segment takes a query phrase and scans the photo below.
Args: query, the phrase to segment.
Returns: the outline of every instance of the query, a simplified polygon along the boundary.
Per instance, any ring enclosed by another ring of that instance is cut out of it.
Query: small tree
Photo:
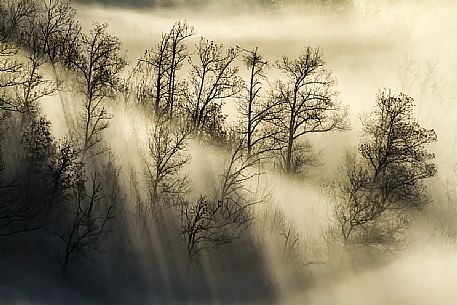
[[[97,178],[96,172],[91,178],[88,192],[84,186],[79,186],[76,192],[76,207],[70,207],[67,217],[69,217],[68,221],[64,224],[64,228],[56,230],[55,234],[59,239],[63,246],[63,251],[58,251],[57,256],[57,260],[62,269],[64,278],[71,263],[82,258],[89,258],[90,252],[100,252],[100,240],[107,232],[107,224],[114,218],[115,206],[112,202],[103,200],[105,196],[101,183]]]
[[[364,133],[359,148],[359,155],[349,158],[343,173],[343,180],[339,186],[339,199],[336,211],[336,216],[341,226],[341,232],[345,242],[350,242],[353,236],[372,226],[388,212],[400,211],[409,208],[422,208],[428,201],[423,180],[435,176],[437,166],[429,161],[435,157],[425,149],[427,145],[437,140],[435,132],[421,127],[413,116],[413,99],[403,94],[395,95],[388,90],[384,90],[378,94],[374,111],[364,117],[362,121]],[[401,218],[397,223],[399,228],[404,227],[405,223]]]
[[[167,73],[169,60],[168,47],[169,41],[168,34],[162,34],[162,38],[155,48],[151,50],[147,50],[141,59],[139,60],[137,68],[146,76],[146,83],[142,84],[145,86],[139,88],[146,101],[152,100],[152,112],[158,122],[168,111],[167,106],[164,102],[167,92],[168,86],[166,77]]]
[[[19,53],[17,49],[8,47],[6,44],[0,44],[0,58],[4,58],[0,67],[0,109],[10,112],[18,112],[27,115],[32,115],[37,113],[39,107],[38,102],[44,97],[54,95],[57,91],[57,84],[53,81],[45,78],[40,70],[45,61],[40,58],[39,54],[33,53],[26,56],[24,61],[12,59]]]
[[[148,155],[145,160],[146,168],[146,176],[150,190],[149,191],[149,204],[147,208],[141,210],[149,212],[141,217],[147,217],[152,216],[160,210],[163,204],[167,203],[172,206],[176,205],[183,200],[183,197],[186,192],[188,182],[187,177],[181,174],[182,167],[189,161],[189,157],[186,155],[186,151],[188,143],[189,131],[182,129],[174,128],[166,124],[153,126],[149,136],[148,147]]]
[[[206,196],[202,195],[194,202],[184,201],[181,206],[180,215],[181,233],[184,237],[189,258],[195,257],[202,251],[211,247],[224,245],[232,243],[235,239],[239,238],[242,233],[250,224],[252,220],[250,210],[252,206],[260,202],[255,198],[254,193],[246,185],[256,174],[251,172],[251,167],[257,163],[257,159],[247,158],[243,155],[244,142],[234,148],[222,176],[221,183],[213,199]]]
[[[45,79],[39,69],[45,62],[39,58],[37,54],[33,54],[27,57],[28,61],[23,70],[22,75],[22,79],[19,85],[15,87],[16,92],[15,96],[16,104],[15,110],[27,114],[31,114],[36,113],[39,107],[38,102],[41,99],[45,97],[54,95],[57,91],[57,84],[50,80]]]

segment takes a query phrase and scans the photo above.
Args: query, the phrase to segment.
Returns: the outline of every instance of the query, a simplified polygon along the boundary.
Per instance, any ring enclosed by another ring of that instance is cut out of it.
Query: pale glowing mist
[[[359,114],[372,108],[377,90],[386,87],[411,95],[417,102],[416,113],[422,126],[436,129],[439,141],[432,146],[438,167],[438,176],[429,182],[436,190],[453,176],[453,169],[457,161],[457,41],[454,36],[457,31],[457,6],[450,1],[386,1],[381,4],[377,1],[353,0],[353,6],[335,6],[330,9],[304,6],[286,6],[281,8],[229,11],[224,5],[214,5],[209,9],[177,8],[159,9],[145,8],[139,9],[117,8],[78,4],[74,5],[84,29],[88,31],[93,21],[108,22],[112,33],[120,37],[132,65],[149,48],[158,42],[162,32],[168,31],[175,21],[184,19],[195,28],[197,35],[190,40],[194,44],[200,35],[228,46],[236,45],[248,49],[258,46],[271,63],[285,55],[293,57],[305,46],[318,46],[322,48],[329,69],[333,71],[338,80],[339,99],[349,107],[352,130],[345,133],[331,134],[311,139],[316,149],[322,152],[321,166],[312,170],[318,181],[310,182],[306,180],[293,183],[282,177],[268,176],[262,183],[272,186],[271,198],[300,232],[315,235],[319,243],[324,243],[318,235],[330,225],[332,208],[320,190],[320,185],[334,173],[346,148],[355,147],[360,133]],[[412,228],[411,238],[417,241],[386,266],[368,271],[360,271],[350,266],[338,277],[325,284],[326,267],[313,267],[313,275],[321,285],[302,293],[288,294],[287,287],[280,286],[285,291],[281,296],[285,305],[312,304],[370,305],[383,304],[455,304],[457,297],[457,278],[456,249],[442,242],[439,234],[430,234],[436,230],[425,215],[423,222],[417,222]],[[129,167],[139,168],[147,132],[142,115],[121,107],[113,109],[115,116],[106,135],[125,175]],[[194,182],[194,189],[208,189],[209,176],[217,176],[222,168],[220,159],[211,151],[192,143],[190,152],[193,160],[186,169]],[[56,108],[47,101],[43,108],[54,126],[65,126],[60,123],[64,109]],[[430,211],[439,211],[443,207],[441,194],[432,194],[434,201]],[[268,75],[278,75],[272,67]],[[273,253],[270,258],[274,265],[276,257]],[[206,170],[202,172],[200,164],[205,164]],[[233,105],[228,104],[227,109],[233,109]],[[242,67],[242,76],[247,73]]]

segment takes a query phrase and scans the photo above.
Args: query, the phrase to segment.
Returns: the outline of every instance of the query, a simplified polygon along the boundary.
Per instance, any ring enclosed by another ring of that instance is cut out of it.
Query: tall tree
[[[265,73],[268,63],[259,52],[257,47],[253,50],[247,51],[243,57],[244,63],[249,71],[249,80],[245,89],[246,93],[241,100],[238,109],[241,116],[242,132],[246,139],[246,148],[249,157],[255,154],[259,155],[274,148],[271,141],[268,143],[266,142],[272,138],[272,135],[266,127],[266,122],[274,117],[275,112],[279,109],[274,104],[275,101],[261,96],[261,92],[263,84],[267,79]]]
[[[70,6],[70,2],[65,0],[44,0],[40,9],[41,13],[37,22],[37,32],[39,41],[40,51],[51,63],[55,63],[58,61],[63,61],[64,63],[68,63],[68,59],[76,56],[77,46],[80,36],[80,25],[75,19],[76,11]]]
[[[239,68],[233,65],[240,52],[239,48],[230,48],[224,51],[223,45],[217,44],[202,38],[197,45],[198,60],[194,65],[191,61],[192,66],[185,96],[186,109],[194,130],[200,133],[214,134],[221,133],[225,117],[221,110],[225,100],[236,95],[240,92],[242,81],[237,75]]]
[[[378,94],[374,111],[364,117],[362,121],[364,133],[359,147],[359,156],[354,158],[344,170],[344,180],[340,183],[339,198],[339,203],[336,210],[336,215],[341,227],[341,232],[345,241],[349,242],[357,231],[372,225],[383,215],[389,211],[399,211],[409,208],[422,208],[428,201],[423,180],[434,176],[437,170],[435,164],[430,162],[435,156],[426,150],[427,145],[437,140],[436,133],[432,130],[421,127],[413,115],[413,99],[403,94],[395,95],[389,90],[384,90]]]
[[[126,65],[126,61],[120,54],[120,50],[121,44],[118,38],[107,33],[108,24],[100,24],[96,23],[88,36],[82,35],[80,50],[77,58],[70,58],[71,64],[82,78],[84,87],[83,91],[85,96],[84,109],[82,116],[81,128],[83,132],[82,140],[83,156],[86,156],[87,152],[95,147],[101,140],[101,132],[108,127],[111,116],[108,112],[104,103],[106,99],[114,97],[117,86],[119,82],[119,74]]]
[[[177,76],[177,73],[181,68],[185,60],[188,58],[189,54],[187,50],[187,45],[184,43],[186,39],[194,35],[194,28],[185,22],[181,22],[177,21],[173,26],[168,35],[169,43],[169,51],[170,56],[169,69],[167,70],[168,78],[167,106],[170,118],[173,118],[177,100],[182,94],[180,91],[180,83]]]
[[[303,136],[309,133],[318,133],[346,129],[346,111],[336,99],[336,92],[334,88],[336,81],[332,74],[324,68],[325,63],[320,49],[313,49],[308,47],[301,53],[297,59],[292,60],[284,56],[276,65],[279,70],[284,73],[286,80],[278,80],[274,90],[274,97],[279,103],[280,112],[272,121],[277,128],[275,139],[281,147],[281,154],[283,161],[283,168],[286,173],[296,173],[301,171],[296,165],[296,159],[301,160],[299,155],[303,150],[300,141]]]
[[[143,105],[151,101],[153,102],[152,110],[157,121],[161,121],[164,119],[170,119],[173,115],[175,105],[175,101],[180,93],[177,73],[181,68],[185,59],[188,57],[187,47],[184,42],[188,38],[192,36],[194,32],[193,28],[185,22],[176,22],[168,33],[163,33],[160,41],[155,48],[146,51],[142,58],[139,61],[135,72],[142,78],[140,82],[136,80],[136,89],[140,91],[138,97]]]

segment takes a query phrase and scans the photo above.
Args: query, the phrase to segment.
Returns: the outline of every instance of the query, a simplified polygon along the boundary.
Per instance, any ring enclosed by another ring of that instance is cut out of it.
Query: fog
[[[258,246],[249,246],[244,255],[232,249],[217,265],[209,254],[197,274],[203,277],[212,297],[211,304],[238,304],[237,291],[230,291],[229,283],[235,282],[247,290],[257,290],[255,281],[264,276],[243,271],[249,260],[234,265],[232,274],[217,275],[240,256],[258,255],[255,265],[265,266],[265,274],[272,275],[272,283],[259,281],[259,288],[245,304],[263,304],[270,297],[258,298],[265,286],[276,288],[275,297],[267,301],[283,305],[334,305],[455,304],[457,299],[457,244],[454,238],[457,234],[457,200],[455,194],[457,187],[457,40],[453,38],[457,32],[457,7],[452,1],[400,0],[379,1],[361,0],[309,4],[287,1],[276,4],[249,5],[233,1],[175,3],[143,0],[129,1],[76,1],[73,5],[84,32],[88,32],[95,21],[109,23],[109,32],[119,37],[130,65],[134,66],[145,50],[155,46],[177,20],[185,20],[195,28],[196,35],[188,39],[190,47],[198,42],[201,36],[227,46],[237,46],[249,50],[257,47],[269,62],[273,63],[285,55],[294,58],[307,46],[322,48],[327,68],[333,72],[337,80],[338,100],[348,107],[350,130],[308,136],[319,157],[319,164],[311,168],[306,177],[292,178],[272,172],[262,175],[247,187],[261,189],[268,202],[255,208],[254,228],[239,245],[258,239]],[[414,98],[416,105],[414,113],[423,127],[436,130],[438,141],[429,147],[436,156],[437,174],[426,182],[432,203],[421,211],[410,211],[411,223],[405,234],[407,242],[380,259],[377,246],[348,254],[343,247],[329,244],[330,236],[337,230],[334,217],[334,203],[326,191],[347,151],[355,149],[362,133],[360,117],[373,109],[377,93],[384,88],[404,93]],[[114,116],[104,135],[118,167],[123,191],[131,196],[131,172],[141,173],[147,150],[149,115],[120,102],[109,109]],[[133,295],[128,304],[159,304],[166,300],[171,304],[194,304],[174,294],[173,285],[181,285],[186,279],[191,282],[194,276],[175,253],[150,248],[166,238],[154,231],[147,242],[134,240],[140,236],[130,232],[125,233],[133,248],[132,253],[153,253],[152,257],[143,257],[131,265],[144,266],[137,277],[164,289],[155,300]],[[227,153],[192,139],[186,152],[191,158],[182,171],[190,180],[192,198],[218,187],[215,183],[227,164]],[[69,85],[68,92],[48,98],[40,104],[43,112],[52,124],[53,136],[61,139],[76,125],[78,109],[72,100],[84,98],[80,92]],[[263,240],[259,237],[268,225],[271,210],[280,211],[285,230],[296,234],[299,251],[297,261],[304,262],[303,275],[294,269],[295,259],[284,262],[282,236],[276,231]],[[228,100],[224,108],[230,124],[235,124],[237,119],[234,99]],[[117,282],[116,278],[110,279],[109,272],[112,260],[104,263],[102,280]],[[98,304],[96,298],[86,302],[86,297],[77,295],[68,303]],[[271,66],[267,72],[272,83],[279,73]],[[33,301],[32,296],[22,298],[28,302],[11,304],[49,304]],[[145,179],[139,178],[138,188],[147,188]],[[242,65],[240,75],[246,79],[249,72]],[[191,290],[200,284],[190,283],[183,291]],[[12,300],[16,294],[12,289],[8,294]],[[111,291],[111,298],[115,299],[116,292]],[[20,290],[17,299],[21,301]]]
[[[352,130],[349,135],[329,135],[318,139],[314,144],[323,151],[323,168],[317,170],[332,173],[342,154],[342,149],[356,144],[356,138],[360,133],[359,115],[371,109],[377,91],[385,87],[400,90],[414,97],[417,103],[417,114],[421,123],[436,130],[440,141],[433,146],[439,169],[439,176],[430,184],[439,184],[453,177],[453,168],[457,161],[457,134],[456,130],[457,108],[456,98],[457,72],[457,41],[451,38],[457,30],[456,16],[457,8],[448,1],[388,1],[381,3],[370,1],[354,1],[353,6],[316,7],[286,6],[280,8],[228,9],[223,3],[197,9],[189,8],[145,8],[140,10],[78,5],[78,17],[87,28],[94,21],[109,22],[111,31],[121,38],[132,62],[141,56],[142,52],[158,41],[160,34],[170,28],[175,21],[185,19],[196,28],[197,36],[203,36],[229,46],[237,45],[248,50],[258,46],[271,63],[283,56],[296,56],[304,46],[318,46],[322,48],[329,68],[333,70],[338,80],[339,98],[350,107]],[[283,305],[305,304],[453,304],[457,298],[455,288],[457,270],[455,248],[442,245],[433,225],[427,224],[427,229],[411,228],[425,233],[419,235],[425,244],[415,244],[388,265],[369,271],[352,270],[338,279],[325,279],[325,288],[319,287],[298,295],[285,295]],[[317,187],[273,179],[269,182],[274,185],[273,198],[301,231],[316,235],[329,221],[330,210]],[[431,209],[440,209],[440,199],[438,195]],[[207,174],[198,170],[196,165],[194,174],[200,177]]]
[[[416,111],[421,123],[436,130],[440,138],[436,150],[441,174],[452,175],[448,170],[455,161],[457,139],[452,118],[442,121],[442,117],[457,116],[455,98],[457,94],[455,87],[457,80],[457,56],[455,52],[457,43],[450,38],[456,29],[455,17],[456,9],[450,2],[442,1],[431,3],[427,1],[388,1],[380,4],[369,1],[354,1],[353,5],[315,6],[288,5],[272,8],[265,7],[249,9],[228,7],[227,1],[197,8],[142,8],[141,10],[92,5],[76,5],[78,18],[87,30],[94,21],[109,23],[111,31],[120,37],[131,61],[135,62],[143,52],[159,40],[161,33],[170,28],[176,20],[186,20],[197,29],[194,42],[201,36],[229,46],[235,45],[248,49],[258,46],[270,62],[280,59],[282,55],[295,56],[306,46],[321,47],[329,68],[335,73],[338,83],[339,98],[350,107],[351,124],[355,135],[360,131],[359,114],[371,110],[377,90],[386,87],[411,95],[417,103]],[[320,139],[322,145],[340,145],[330,137],[328,141]],[[326,151],[340,151],[337,149],[324,147]]]
[[[360,132],[359,115],[373,106],[375,93],[383,87],[401,90],[414,97],[417,103],[417,114],[421,123],[436,130],[440,141],[433,146],[440,174],[430,184],[439,184],[452,178],[457,152],[457,135],[455,122],[457,118],[456,90],[457,78],[457,41],[452,38],[457,29],[456,19],[457,7],[446,1],[387,1],[380,4],[373,1],[354,1],[352,6],[317,7],[286,6],[280,8],[228,9],[222,4],[198,9],[186,8],[145,8],[140,10],[78,5],[78,17],[87,28],[93,20],[108,22],[112,31],[120,37],[131,61],[135,61],[143,51],[158,41],[160,34],[170,28],[175,20],[184,19],[195,27],[197,34],[227,45],[235,45],[248,49],[258,46],[271,63],[283,55],[294,56],[306,45],[322,47],[329,68],[333,70],[338,80],[339,98],[350,107],[352,130],[349,135],[329,135],[316,141],[315,145],[323,151],[323,171],[331,173],[339,159],[343,148],[354,145]],[[455,249],[436,244],[433,225],[428,224],[423,231],[432,240],[425,245],[415,244],[388,265],[369,271],[352,271],[338,279],[328,281],[324,288],[320,287],[299,295],[285,296],[285,304],[453,304],[457,298],[455,288],[456,279]],[[302,232],[317,233],[328,222],[329,208],[316,187],[279,180],[274,182],[273,198]],[[440,209],[440,199],[438,195],[431,209]],[[195,176],[206,175],[195,168]]]

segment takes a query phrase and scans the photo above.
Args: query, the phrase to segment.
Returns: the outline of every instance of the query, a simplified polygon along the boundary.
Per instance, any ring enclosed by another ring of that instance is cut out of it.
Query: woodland
[[[322,166],[322,156],[328,152],[316,150],[312,142],[329,133],[344,134],[351,130],[350,107],[339,96],[337,79],[328,66],[322,49],[304,45],[297,57],[266,58],[260,47],[251,49],[226,45],[198,36],[198,30],[186,21],[177,21],[135,61],[130,62],[119,38],[111,33],[107,23],[94,23],[90,31],[83,31],[70,2],[63,0],[3,0],[0,6],[0,303],[7,304],[202,304],[277,304],[283,290],[305,290],[318,284],[317,267],[321,278],[338,277],[348,268],[348,262],[361,268],[386,263],[407,245],[410,220],[431,203],[427,183],[438,171],[430,145],[439,139],[435,131],[420,124],[416,118],[414,97],[384,87],[372,95],[373,110],[359,115],[362,130],[355,147],[340,145],[344,156],[330,178],[317,182],[323,199],[330,207],[330,220],[317,236],[302,234],[274,203],[271,193],[273,177],[280,177],[291,184],[313,181],[312,172]],[[58,121],[50,121],[46,112],[49,107],[61,108]],[[123,140],[129,143],[121,153],[115,149]],[[138,128],[129,133],[120,133],[133,124]],[[125,126],[118,118],[127,116]]]

